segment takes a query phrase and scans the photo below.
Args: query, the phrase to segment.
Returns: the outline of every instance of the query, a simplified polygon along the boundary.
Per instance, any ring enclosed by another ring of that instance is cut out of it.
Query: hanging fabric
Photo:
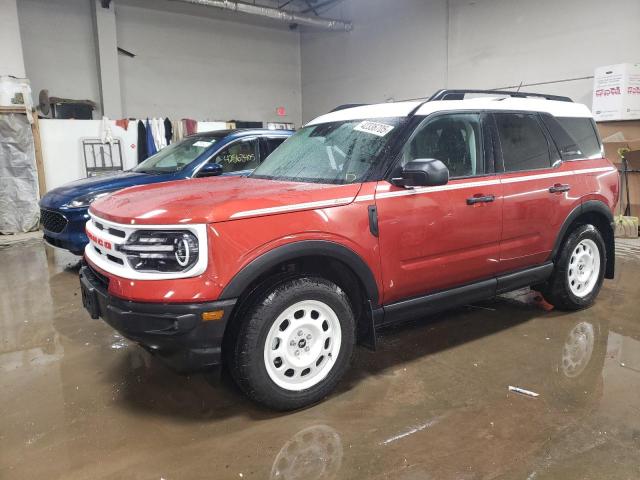
[[[157,149],[155,143],[151,125],[149,120],[147,117],[146,124],[146,139],[147,151],[149,157],[157,153]]]
[[[173,131],[174,137],[173,141],[175,142],[180,141],[184,138],[184,127],[183,122],[182,120],[178,120],[174,122],[173,123]]]
[[[164,125],[165,133],[166,145],[167,145],[171,144],[173,133],[172,124],[168,117],[164,119]]]
[[[185,136],[192,135],[196,133],[197,133],[197,121],[192,119],[183,119],[184,124]]]
[[[139,120],[137,123],[137,152],[138,164],[145,160],[148,156],[147,141],[147,132],[143,121]]]
[[[115,121],[116,126],[118,126],[126,131],[127,130],[128,130],[129,119],[125,118],[126,119],[120,119]]]
[[[158,151],[162,149],[165,146],[166,140],[164,137],[164,125],[162,119],[155,118],[151,120],[152,130],[154,140],[156,147]]]
[[[103,116],[101,122],[101,132],[100,137],[103,144],[107,143],[112,144],[114,143],[113,133],[112,133],[110,121],[107,116]]]

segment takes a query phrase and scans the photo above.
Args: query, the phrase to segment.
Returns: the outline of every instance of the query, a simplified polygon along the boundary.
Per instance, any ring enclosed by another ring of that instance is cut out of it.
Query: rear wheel
[[[345,293],[335,284],[320,278],[304,277],[286,280],[256,296],[240,319],[232,354],[228,358],[231,374],[238,385],[252,400],[278,410],[289,410],[306,406],[320,401],[332,391],[349,366],[355,339],[355,322],[349,301]]]
[[[588,307],[593,303],[599,292],[602,285],[606,265],[605,246],[603,239],[596,227],[590,224],[577,227],[569,236],[564,243],[551,278],[547,283],[543,291],[546,298],[557,308],[567,310],[576,310]]]

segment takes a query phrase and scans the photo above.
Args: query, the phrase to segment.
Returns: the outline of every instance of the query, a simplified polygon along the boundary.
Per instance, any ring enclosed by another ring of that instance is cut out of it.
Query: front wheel
[[[606,265],[605,244],[597,228],[590,224],[577,227],[569,236],[564,243],[551,278],[547,283],[543,291],[544,296],[557,308],[565,310],[576,310],[588,307],[593,303],[599,292],[603,282]]]
[[[355,339],[355,322],[349,301],[345,293],[336,285],[322,278],[305,277],[286,280],[257,296],[241,318],[232,353],[228,358],[231,374],[238,385],[252,400],[277,410],[290,410],[306,406],[320,401],[332,391],[349,366]]]

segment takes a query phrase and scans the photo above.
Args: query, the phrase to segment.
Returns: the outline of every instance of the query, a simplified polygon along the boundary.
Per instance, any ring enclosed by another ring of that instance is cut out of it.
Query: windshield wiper
[[[136,170],[136,173],[142,173],[155,175],[159,175],[165,173],[172,173],[172,171],[167,171],[149,170]]]

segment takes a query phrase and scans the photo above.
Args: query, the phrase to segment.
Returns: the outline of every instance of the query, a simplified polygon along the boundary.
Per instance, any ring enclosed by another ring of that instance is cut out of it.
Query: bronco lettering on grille
[[[86,231],[88,238],[96,244],[110,250],[112,249],[112,245],[111,242],[102,239],[98,237],[89,231],[87,229]]]

